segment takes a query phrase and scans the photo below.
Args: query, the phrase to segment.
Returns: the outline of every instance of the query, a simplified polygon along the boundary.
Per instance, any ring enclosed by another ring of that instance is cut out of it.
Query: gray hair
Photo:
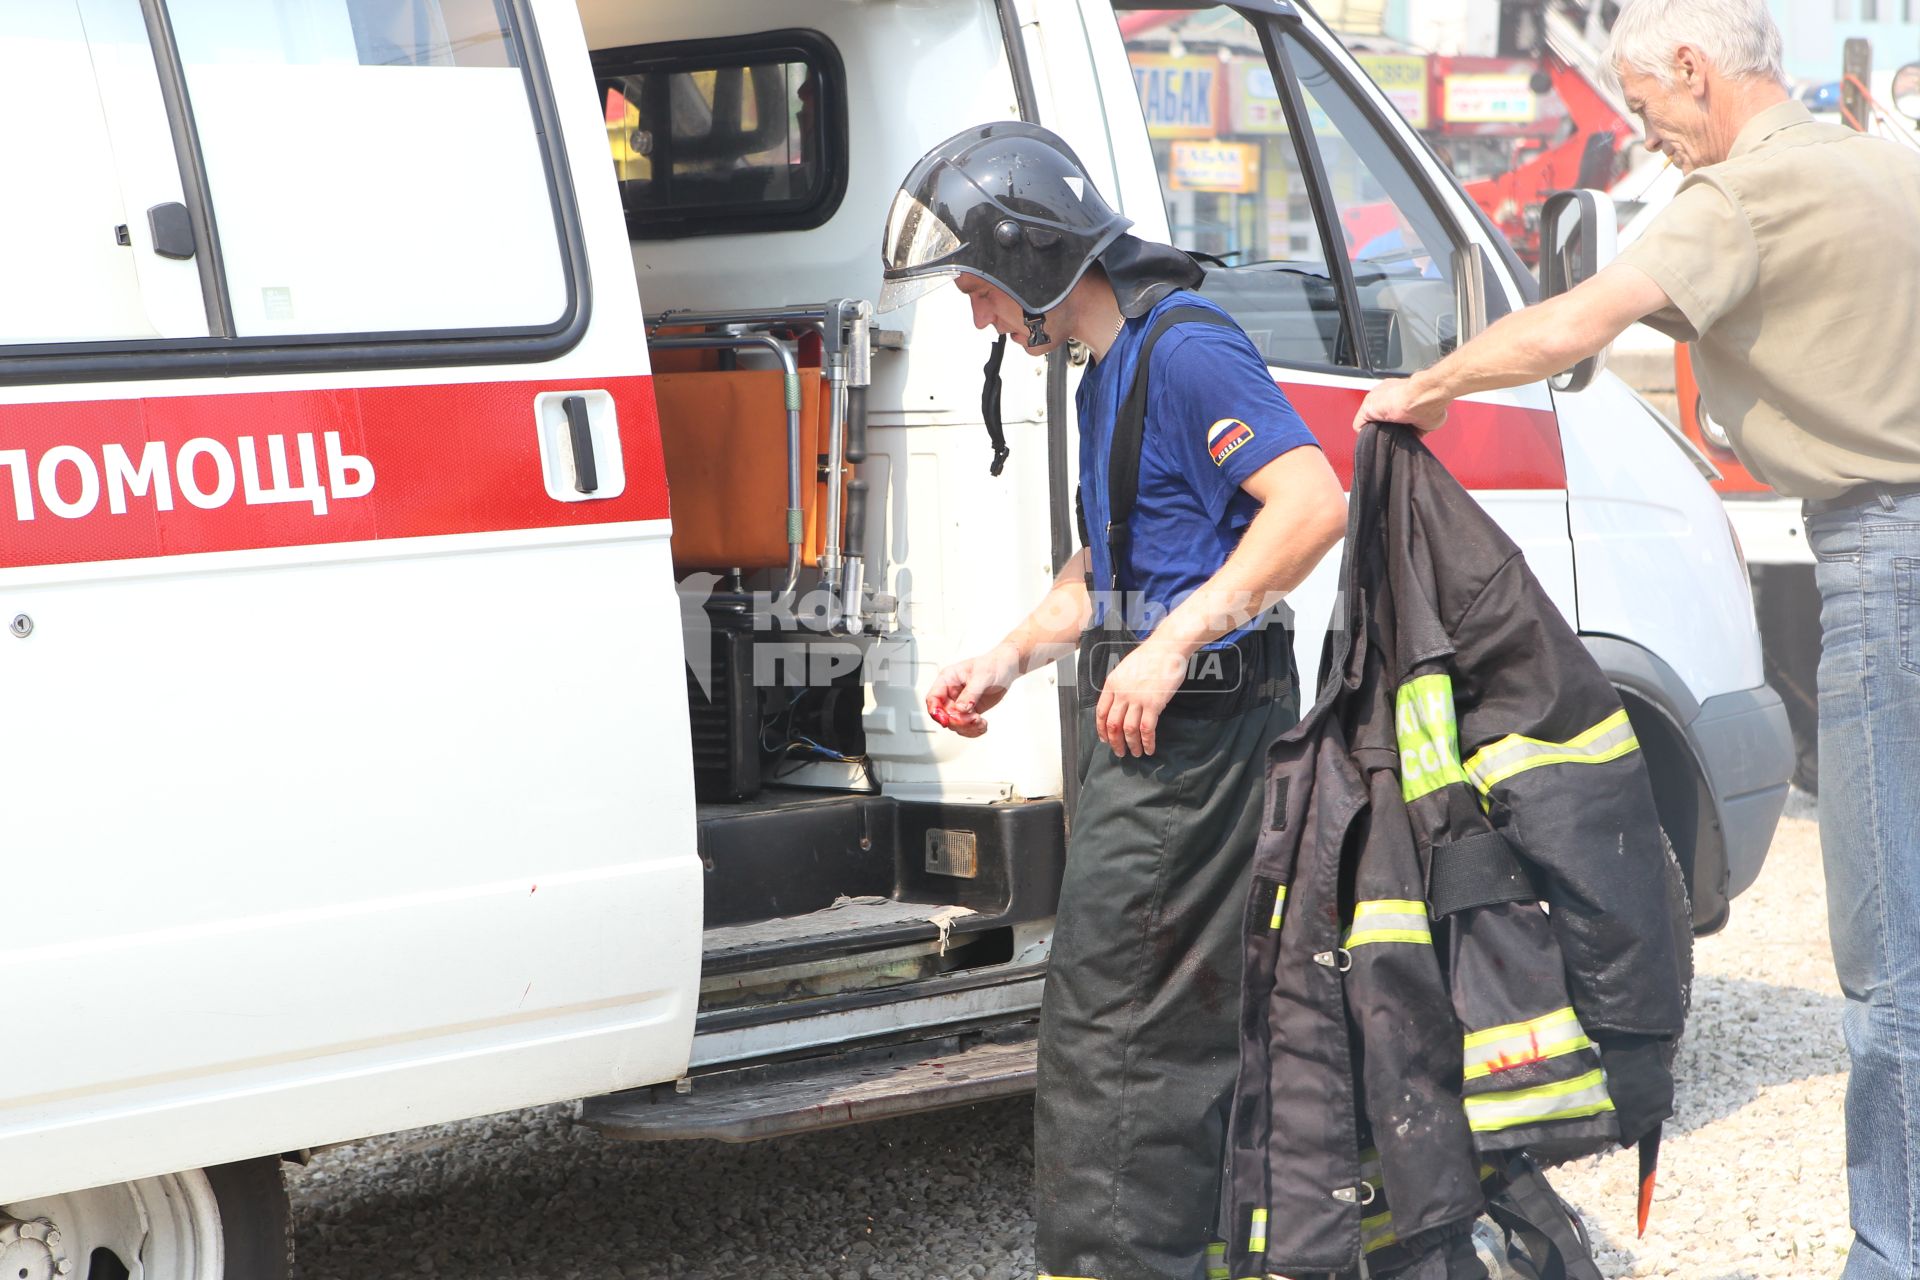
[[[1630,0],[1615,21],[1607,66],[1616,79],[1623,68],[1654,76],[1664,87],[1674,84],[1674,54],[1681,45],[1694,46],[1721,74],[1731,78],[1761,78],[1784,83],[1783,40],[1764,0]]]

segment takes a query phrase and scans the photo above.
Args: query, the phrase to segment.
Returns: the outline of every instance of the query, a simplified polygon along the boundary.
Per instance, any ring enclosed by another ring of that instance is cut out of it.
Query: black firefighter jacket
[[[1268,752],[1268,791],[1248,920],[1240,1076],[1233,1105],[1223,1222],[1236,1276],[1354,1271],[1363,1255],[1372,1274],[1388,1274],[1466,1229],[1485,1206],[1482,1181],[1516,1150],[1552,1161],[1637,1140],[1671,1113],[1670,1052],[1684,1021],[1665,847],[1643,758],[1618,696],[1503,533],[1408,428],[1367,427],[1358,443],[1342,580],[1315,707]]]

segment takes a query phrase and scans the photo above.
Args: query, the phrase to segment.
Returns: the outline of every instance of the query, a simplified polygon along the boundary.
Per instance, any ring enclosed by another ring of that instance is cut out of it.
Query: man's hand
[[[1424,433],[1438,429],[1446,421],[1451,400],[1422,395],[1416,384],[1417,377],[1395,378],[1382,381],[1366,396],[1353,422],[1353,429],[1357,434],[1369,422],[1407,423]]]
[[[1187,669],[1187,657],[1175,646],[1159,644],[1150,639],[1137,647],[1108,674],[1096,709],[1095,726],[1100,741],[1110,747],[1115,755],[1147,756],[1155,753],[1157,720],[1172,696],[1183,684]]]
[[[966,738],[979,738],[989,729],[984,713],[1000,702],[1011,685],[1022,673],[1022,655],[1014,644],[1003,643],[985,653],[948,666],[940,671],[926,700],[927,711],[935,722]]]

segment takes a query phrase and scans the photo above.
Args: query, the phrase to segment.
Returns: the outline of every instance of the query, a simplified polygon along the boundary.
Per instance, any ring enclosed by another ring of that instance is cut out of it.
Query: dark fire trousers
[[[1267,745],[1298,720],[1298,697],[1283,629],[1275,627],[1276,669],[1290,673],[1279,696],[1227,719],[1162,718],[1154,756],[1117,758],[1094,734],[1092,705],[1083,694],[1079,730],[1080,795],[1074,817],[1041,1017],[1035,1138],[1036,1252],[1040,1276],[1079,1280],[1201,1280],[1226,1275],[1220,1255],[1208,1256],[1216,1234],[1228,1101],[1238,1067],[1237,1013],[1250,862],[1261,816]]]

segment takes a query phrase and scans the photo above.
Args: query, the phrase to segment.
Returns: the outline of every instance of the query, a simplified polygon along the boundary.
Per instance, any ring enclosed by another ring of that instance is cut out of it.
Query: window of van
[[[1288,33],[1278,40],[1281,68],[1299,90],[1306,128],[1295,132],[1285,91],[1258,33],[1240,13],[1224,5],[1199,10],[1123,10],[1120,20],[1163,187],[1174,243],[1212,261],[1203,291],[1236,317],[1272,364],[1408,372],[1434,362],[1455,344],[1452,226],[1368,109],[1311,49]],[[1352,274],[1359,310],[1357,326],[1346,318],[1340,274]],[[1316,179],[1324,179],[1331,202],[1325,227],[1316,213]],[[1489,305],[1504,303],[1504,290],[1491,288]],[[1335,253],[1345,260],[1344,272],[1334,270]]]
[[[1446,219],[1438,212],[1351,89],[1310,47],[1289,34],[1280,42],[1314,124],[1310,142],[1329,181],[1335,207],[1334,241],[1351,264],[1366,343],[1376,372],[1411,372],[1432,364],[1453,349],[1457,337],[1452,255],[1457,243]]]
[[[841,60],[832,45],[818,32],[791,30],[738,38],[636,46],[600,51],[594,57],[611,152],[633,238],[656,239],[706,234],[809,229],[825,222],[838,206],[846,184],[845,88]]]
[[[236,337],[519,328],[553,324],[568,310],[566,280],[548,174],[515,36],[492,0],[169,0],[168,7],[210,188]]]

